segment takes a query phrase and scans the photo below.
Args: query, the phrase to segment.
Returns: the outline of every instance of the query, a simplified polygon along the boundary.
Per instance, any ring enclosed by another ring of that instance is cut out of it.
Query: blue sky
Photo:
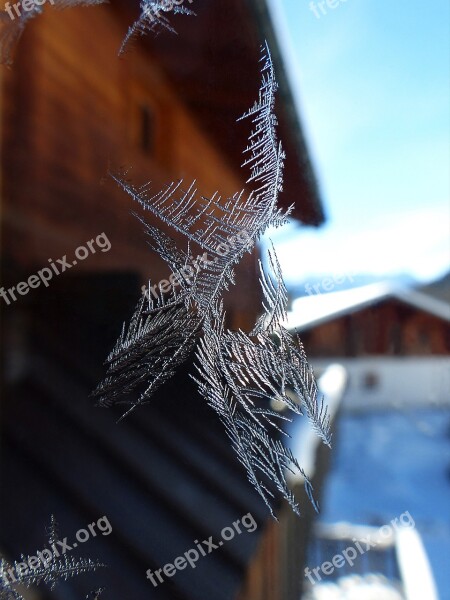
[[[271,233],[288,283],[331,273],[365,273],[379,277],[407,273],[423,281],[438,277],[450,268],[450,3],[446,0],[408,0],[335,0],[336,8],[329,8],[325,1],[326,14],[322,14],[316,3],[319,19],[310,8],[310,0],[273,0],[273,18],[286,44],[288,68],[328,218],[321,230],[290,228]]]

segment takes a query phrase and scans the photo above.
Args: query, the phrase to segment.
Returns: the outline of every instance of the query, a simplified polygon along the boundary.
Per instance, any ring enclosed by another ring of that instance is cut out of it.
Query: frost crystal
[[[21,555],[21,560],[10,564],[1,558],[0,567],[0,600],[26,600],[15,588],[20,585],[27,587],[34,585],[47,584],[52,591],[59,579],[66,580],[70,578],[105,566],[100,562],[89,559],[70,557],[65,554],[59,557],[55,554],[49,562],[42,559],[36,568],[31,568],[30,557],[35,562],[37,557],[33,557]],[[59,541],[56,521],[52,514],[48,535],[48,544],[53,551]],[[93,597],[97,599],[102,590],[98,590]],[[27,568],[23,567],[24,563]]]
[[[276,119],[273,112],[276,84],[269,50],[266,45],[262,51],[262,80],[258,100],[242,118],[251,120],[252,128],[243,166],[251,169],[248,182],[254,188],[248,193],[242,191],[224,200],[217,191],[210,199],[199,195],[195,182],[185,188],[183,182],[171,183],[158,193],[151,195],[148,184],[136,188],[123,175],[112,177],[136,202],[186,239],[186,247],[182,248],[167,234],[138,217],[146,228],[151,247],[165,260],[179,283],[169,293],[141,299],[134,315],[107,360],[109,368],[105,379],[94,392],[100,406],[127,403],[131,405],[124,416],[149,400],[157,388],[170,378],[195,348],[196,380],[201,394],[218,414],[249,479],[273,514],[271,481],[297,514],[300,510],[285,480],[286,469],[304,475],[306,492],[315,506],[311,485],[292,453],[279,439],[283,432],[278,422],[288,418],[270,409],[271,401],[281,402],[293,414],[306,414],[324,443],[330,445],[329,419],[300,340],[282,327],[286,318],[287,296],[275,250],[269,251],[270,273],[266,273],[261,264],[261,284],[264,296],[264,312],[250,333],[226,329],[222,295],[234,281],[234,266],[252,249],[269,226],[280,226],[286,222],[290,209],[284,213],[277,206],[278,193],[282,190],[284,152],[276,136]],[[213,257],[187,279],[184,274],[190,261],[193,246]],[[131,399],[124,397],[132,391],[136,392]],[[297,401],[287,393],[294,391]]]
[[[166,14],[172,12],[176,14],[195,15],[193,11],[182,5],[180,3],[176,4],[171,0],[141,0],[140,5],[141,13],[137,21],[135,21],[128,31],[119,50],[119,55],[123,55],[131,41],[136,38],[151,33],[156,33],[163,28],[171,32],[176,34],[176,30],[172,26]],[[193,0],[186,0],[186,2],[192,3]]]

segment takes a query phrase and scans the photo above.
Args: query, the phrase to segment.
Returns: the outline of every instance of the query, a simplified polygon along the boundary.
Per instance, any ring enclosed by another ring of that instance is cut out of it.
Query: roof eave
[[[294,97],[286,66],[286,58],[282,43],[275,29],[269,6],[268,0],[248,0],[250,8],[253,12],[263,35],[267,41],[270,48],[278,83],[279,91],[290,126],[292,135],[295,139],[299,154],[299,166],[303,171],[308,187],[309,198],[314,208],[314,215],[308,225],[319,226],[325,222],[326,218],[317,180],[308,150],[300,118],[299,109]]]

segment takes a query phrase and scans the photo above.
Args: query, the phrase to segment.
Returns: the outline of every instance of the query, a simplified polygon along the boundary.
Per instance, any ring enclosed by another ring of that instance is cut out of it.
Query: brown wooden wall
[[[322,357],[334,356],[350,357],[374,355],[402,355],[406,356],[427,355],[441,355],[450,353],[450,324],[439,318],[397,301],[391,300],[317,326],[308,331],[302,332],[301,336],[309,356]]]
[[[183,105],[183,99],[176,97],[164,73],[152,56],[137,45],[122,59],[117,59],[117,50],[129,24],[110,5],[59,11],[50,9],[29,24],[18,47],[12,69],[2,69],[2,255],[7,261],[30,274],[46,265],[49,258],[70,257],[78,247],[104,231],[113,246],[109,252],[98,252],[76,266],[78,271],[131,270],[141,273],[143,284],[151,274],[154,283],[168,275],[162,264],[148,249],[141,225],[129,213],[138,207],[105,176],[109,167],[132,166],[131,178],[137,183],[153,180],[155,188],[169,181],[184,178],[189,181],[196,179],[201,192],[209,196],[219,187],[223,194],[232,194],[242,188],[241,174],[231,169],[208,136]],[[259,309],[255,257],[247,255],[238,275],[238,286],[228,299],[235,326],[248,326]]]
[[[306,494],[303,482],[298,481],[292,484],[292,490],[301,508],[301,516],[296,515],[288,504],[284,501],[277,514],[278,522],[272,520],[267,523],[261,540],[248,568],[244,584],[235,600],[299,600],[302,594],[305,580],[304,569],[307,563],[308,546],[311,538],[311,531],[317,517],[315,510]],[[321,504],[324,482],[330,467],[331,453],[325,445],[320,444],[315,455],[315,469],[312,481],[315,499]],[[333,441],[339,436],[337,418],[332,423]]]

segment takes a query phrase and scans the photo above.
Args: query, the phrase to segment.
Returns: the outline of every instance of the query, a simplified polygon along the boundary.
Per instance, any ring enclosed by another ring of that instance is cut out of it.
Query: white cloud
[[[327,227],[322,230],[301,230],[295,239],[291,233],[284,242],[281,229],[279,235],[275,237],[275,246],[286,280],[291,283],[319,275],[347,273],[356,274],[371,274],[382,277],[388,275],[407,273],[421,280],[432,279],[450,268],[450,208],[430,208],[407,213],[394,213],[378,218],[376,222],[368,223],[361,222],[360,227],[352,234],[333,227]]]

